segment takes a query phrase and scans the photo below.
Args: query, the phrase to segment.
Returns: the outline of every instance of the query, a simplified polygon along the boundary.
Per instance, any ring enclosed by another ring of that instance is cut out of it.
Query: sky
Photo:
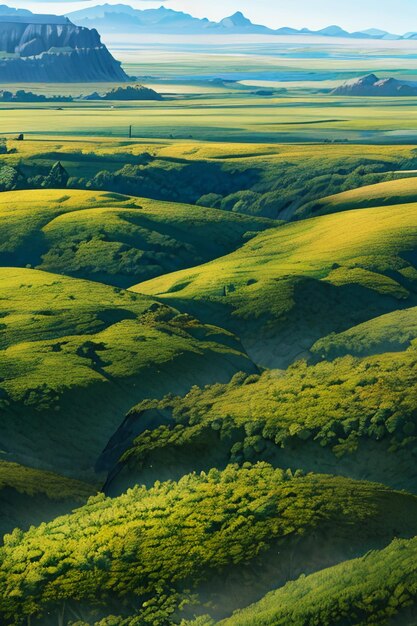
[[[337,24],[349,30],[363,29],[371,27],[379,28],[398,33],[417,30],[417,0],[165,0],[154,1],[149,0],[2,0],[10,6],[29,9],[35,12],[63,14],[92,5],[107,2],[114,4],[119,2],[139,8],[155,8],[162,5],[187,12],[198,17],[207,17],[214,20],[218,20],[239,10],[256,23],[261,23],[275,28],[283,26],[319,28],[332,24]]]

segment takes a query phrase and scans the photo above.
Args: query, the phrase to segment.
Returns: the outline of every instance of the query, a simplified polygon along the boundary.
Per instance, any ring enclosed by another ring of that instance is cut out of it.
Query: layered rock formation
[[[0,16],[0,82],[69,82],[124,81],[128,78],[119,63],[115,60],[102,42],[96,30],[74,25],[68,18],[48,15]]]

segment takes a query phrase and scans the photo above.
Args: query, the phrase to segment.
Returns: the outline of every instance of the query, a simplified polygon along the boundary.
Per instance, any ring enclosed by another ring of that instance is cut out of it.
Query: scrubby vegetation
[[[325,476],[297,476],[260,464],[239,469],[231,465],[223,473],[213,469],[207,474],[186,476],[177,483],[158,483],[150,490],[138,487],[113,500],[100,495],[70,516],[62,517],[23,534],[17,531],[5,537],[5,546],[0,551],[0,612],[4,624],[22,625],[30,615],[33,623],[47,624],[58,616],[75,615],[84,620],[99,619],[117,607],[116,615],[131,616],[130,624],[175,624],[180,613],[200,601],[199,594],[218,601],[216,612],[220,615],[229,601],[228,594],[239,589],[242,603],[260,592],[265,583],[265,570],[274,571],[278,579],[288,567],[287,556],[298,543],[304,544],[313,562],[324,564],[370,546],[385,545],[395,533],[407,537],[417,531],[417,501],[415,497],[390,491],[381,486]],[[225,581],[223,590],[217,580],[219,572]],[[304,560],[303,569],[308,572],[312,565]],[[294,563],[294,572],[301,565]]]
[[[160,401],[145,401],[130,413],[130,418],[140,422],[155,412],[165,416],[166,423],[140,434],[121,459],[132,479],[156,466],[171,473],[204,469],[214,460],[218,466],[233,462],[244,462],[262,458],[296,468],[323,471],[327,468],[356,477],[368,477],[417,491],[417,477],[414,466],[417,449],[417,406],[416,343],[408,351],[359,359],[350,356],[310,366],[301,360],[284,372],[268,371],[259,376],[237,374],[229,384],[209,386],[203,389],[194,388],[184,397],[167,397]],[[123,485],[122,477],[115,474],[109,488]]]
[[[270,626],[372,626],[415,623],[414,540],[403,542],[417,535],[417,299],[417,188],[412,177],[416,162],[414,147],[390,146],[247,144],[165,140],[141,141],[126,140],[11,140],[0,142],[0,518],[0,624],[8,626]],[[108,102],[82,103],[83,110],[109,109]],[[130,97],[129,89],[104,98]],[[142,106],[159,112],[163,104]]]
[[[101,95],[96,92],[85,97],[86,100],[97,100],[130,101],[150,100],[159,101],[163,99],[162,96],[153,89],[147,88],[142,85],[130,85],[128,86],[114,88]]]
[[[324,570],[290,583],[281,589],[268,595],[260,602],[219,623],[219,626],[363,626],[369,625],[383,626],[387,624],[408,625],[415,623],[417,607],[416,564],[417,538],[410,541],[397,540],[384,550],[370,552],[360,559],[346,562],[335,567]],[[192,622],[197,626],[211,626],[215,622],[208,617]]]
[[[169,144],[124,144],[119,151],[114,145],[111,150],[87,142],[83,152],[77,143],[66,145],[64,153],[59,143],[55,152],[50,145],[28,144],[22,148],[21,142],[8,141],[9,149],[18,151],[0,162],[0,166],[10,167],[16,172],[14,182],[4,186],[4,190],[43,188],[52,167],[59,159],[69,175],[68,182],[61,187],[107,191],[162,200],[193,204],[229,211],[278,219],[296,219],[314,214],[317,210],[314,202],[326,196],[391,179],[394,171],[414,167],[414,153],[410,150],[376,149],[364,147],[360,153],[350,147],[337,146],[332,152],[304,147],[287,146],[284,150],[274,152],[270,146],[243,145],[239,154],[234,146],[232,155],[229,144],[217,144],[215,152],[210,145],[191,143],[179,148]]]
[[[40,102],[72,102],[73,98],[70,96],[52,96],[41,94],[36,94],[32,92],[20,89],[15,92],[13,92],[6,90],[0,90],[0,102],[11,103],[18,103],[33,102],[31,103]]]

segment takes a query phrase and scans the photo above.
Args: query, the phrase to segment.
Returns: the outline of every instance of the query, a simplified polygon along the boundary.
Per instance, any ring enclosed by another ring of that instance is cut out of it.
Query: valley
[[[217,34],[167,34],[156,41],[152,29],[120,38],[100,11],[105,50],[121,62],[119,78],[66,81],[3,80],[0,116],[0,625],[10,626],[413,626],[417,619],[416,535],[417,531],[417,149],[416,38],[384,33],[266,34],[237,16],[218,22],[192,21],[193,29],[212,28]],[[77,35],[90,25],[92,7],[73,17]],[[12,13],[14,20],[37,20],[36,16]],[[384,94],[375,95],[381,77]]]

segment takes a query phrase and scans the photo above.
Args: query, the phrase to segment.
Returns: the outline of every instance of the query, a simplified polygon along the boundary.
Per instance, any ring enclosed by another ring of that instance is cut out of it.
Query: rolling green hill
[[[235,249],[256,233],[273,225],[272,221],[207,208],[135,198],[112,193],[69,190],[31,190],[6,192],[0,195],[0,265],[30,267],[125,287],[150,278],[220,256]]]
[[[161,306],[150,299],[113,287],[29,269],[0,268],[0,319],[2,332],[0,336],[0,399],[2,414],[0,437],[6,460],[20,461],[30,458],[30,464],[39,464],[45,469],[56,467],[79,475],[93,466],[96,458],[122,420],[125,413],[136,401],[150,393],[159,395],[178,388],[185,390],[197,382],[213,382],[220,377],[227,381],[240,368],[253,370],[254,366],[243,353],[238,341],[227,332],[212,326],[206,326],[165,306]]]
[[[362,187],[327,197],[315,202],[310,203],[301,208],[296,214],[298,218],[313,215],[320,215],[354,209],[375,207],[401,204],[417,201],[417,177],[411,177],[407,178],[402,178]]]
[[[414,626],[417,621],[415,561],[417,525],[417,178],[390,180],[417,165],[415,147],[333,144],[330,133],[325,144],[290,145],[165,139],[134,140],[72,137],[0,142],[0,534],[0,576],[0,626],[312,626]],[[330,122],[344,132],[346,122],[301,119],[314,109],[253,96],[258,103],[258,122],[277,138],[281,134],[322,133]],[[211,110],[223,126],[210,129],[223,135],[224,111],[237,119],[242,107],[224,109],[227,94]],[[126,119],[127,107],[101,114],[102,119]],[[177,96],[168,107],[187,124]],[[87,102],[82,118],[91,133],[92,110]],[[201,96],[195,93],[191,107],[201,118]],[[73,112],[66,107],[54,116],[73,121]],[[172,133],[157,108],[153,120]],[[410,122],[413,108],[406,104],[408,120],[398,122],[400,131]],[[277,128],[277,115],[286,118],[287,131]],[[31,119],[22,107],[11,119]],[[41,108],[45,125],[52,110]],[[339,116],[340,101],[329,107]],[[351,116],[364,114],[351,106]]]
[[[23,533],[17,530],[5,537],[5,545],[0,550],[0,613],[3,625],[17,625],[30,615],[32,624],[48,624],[70,616],[91,624],[107,615],[124,617],[132,616],[131,624],[174,624],[204,602],[220,617],[261,597],[271,588],[271,579],[277,585],[304,572],[334,564],[344,558],[352,558],[371,548],[385,547],[395,536],[410,537],[417,531],[417,498],[404,493],[394,492],[380,485],[320,475],[296,476],[264,464],[248,465],[241,469],[231,466],[223,472],[212,470],[207,474],[185,476],[178,482],[156,483],[153,488],[136,487],[115,500],[98,495],[73,513]]]
[[[269,594],[259,602],[218,623],[218,626],[309,626],[313,625],[328,626],[382,626],[388,625],[411,626],[416,623],[417,611],[417,573],[416,568],[417,538],[408,541],[396,540],[384,550],[371,552],[360,559],[352,560],[299,579]],[[208,618],[193,622],[197,626],[214,626],[214,621]]]
[[[304,355],[318,339],[332,332],[341,332],[384,313],[411,306],[416,301],[417,271],[414,265],[417,240],[417,204],[411,204],[344,212],[285,225],[261,234],[234,253],[198,267],[161,277],[135,286],[134,291],[152,295],[181,309],[211,320],[239,334],[248,352],[255,361],[265,366],[281,367]]]
[[[231,462],[241,463],[263,459],[276,465],[309,471],[326,472],[383,482],[397,488],[406,488],[417,493],[416,459],[417,455],[417,375],[416,368],[417,344],[415,340],[411,347],[403,352],[382,354],[360,359],[349,356],[333,361],[309,365],[301,360],[285,371],[267,371],[258,376],[238,374],[227,384],[195,388],[184,397],[167,397],[161,401],[144,401],[129,413],[129,419],[133,422],[159,425],[140,434],[131,444],[114,439],[105,454],[114,463],[106,488],[109,493],[118,493],[138,481],[151,482],[159,477],[180,476],[183,472],[224,466]]]
[[[400,310],[374,318],[338,334],[333,333],[314,344],[310,350],[316,359],[332,359],[350,354],[356,356],[365,356],[387,352],[394,352],[403,350],[410,346],[417,338],[417,308],[413,307],[409,309]]]
[[[16,527],[26,530],[32,525],[36,525],[64,514],[85,503],[89,497],[97,492],[97,486],[66,478],[50,472],[46,472],[4,461],[0,461],[0,508],[1,512],[0,525],[0,532],[1,536],[12,531]]]

